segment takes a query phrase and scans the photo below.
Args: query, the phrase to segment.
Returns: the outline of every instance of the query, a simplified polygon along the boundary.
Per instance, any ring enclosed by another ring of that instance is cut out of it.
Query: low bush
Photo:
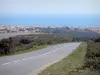
[[[84,66],[88,68],[92,68],[95,69],[100,70],[100,42],[99,41],[100,39],[99,38],[97,39],[93,42],[88,42],[87,45],[87,52],[85,56],[85,61]]]

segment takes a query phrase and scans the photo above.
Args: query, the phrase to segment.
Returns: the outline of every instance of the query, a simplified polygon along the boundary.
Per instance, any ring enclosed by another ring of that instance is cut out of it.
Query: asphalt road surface
[[[36,70],[41,68],[43,66],[49,63],[53,63],[52,62],[61,60],[63,57],[67,56],[81,44],[81,43],[76,42],[74,43],[66,43],[50,46],[49,46],[46,48],[40,50],[27,53],[18,55],[4,57],[0,57],[0,75],[29,75],[32,71],[32,74],[30,75],[36,75]]]

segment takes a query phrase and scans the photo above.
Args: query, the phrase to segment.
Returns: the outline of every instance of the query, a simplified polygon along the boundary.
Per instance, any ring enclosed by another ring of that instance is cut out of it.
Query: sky
[[[0,0],[0,24],[13,25],[64,25],[81,26],[100,26],[100,21],[99,23],[100,17],[100,0]]]

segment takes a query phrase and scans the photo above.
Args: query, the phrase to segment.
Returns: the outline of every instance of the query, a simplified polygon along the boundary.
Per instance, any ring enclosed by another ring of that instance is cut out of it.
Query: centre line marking
[[[15,60],[17,61],[12,61],[15,63],[19,62],[21,60]]]
[[[25,60],[27,59],[23,59],[21,60]]]
[[[1,64],[3,65],[7,65],[11,63],[12,62],[8,62],[8,63]]]

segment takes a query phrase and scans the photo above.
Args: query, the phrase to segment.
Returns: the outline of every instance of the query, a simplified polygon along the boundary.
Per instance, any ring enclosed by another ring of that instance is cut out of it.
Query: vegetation
[[[36,50],[37,50],[47,47],[49,45],[40,45],[42,46],[38,46],[28,49],[19,51],[14,54],[20,54],[33,51]]]
[[[85,62],[84,66],[87,68],[89,68],[100,71],[100,38],[99,38],[95,40],[87,43],[87,52],[85,58]]]
[[[6,55],[10,55],[18,53],[22,53],[27,52],[34,50],[36,50],[38,47],[38,49],[42,48],[47,45],[55,44],[59,43],[70,42],[72,41],[72,37],[66,35],[62,35],[48,34],[33,34],[35,35],[32,34],[30,35],[22,35],[14,37],[11,37],[7,39],[2,39],[0,42],[0,56]]]
[[[87,29],[83,30],[78,30],[80,29],[76,28],[73,30],[71,30],[71,29],[67,27],[63,28],[53,28],[47,27],[49,28],[44,28],[40,29],[42,32],[47,33],[59,34],[63,34],[67,35],[65,34],[72,36],[79,37],[92,38],[100,36],[100,34],[97,33]]]
[[[73,40],[74,41],[79,41],[77,42],[82,41],[87,42],[88,40],[93,39],[95,38],[89,37],[75,37],[74,35]]]

